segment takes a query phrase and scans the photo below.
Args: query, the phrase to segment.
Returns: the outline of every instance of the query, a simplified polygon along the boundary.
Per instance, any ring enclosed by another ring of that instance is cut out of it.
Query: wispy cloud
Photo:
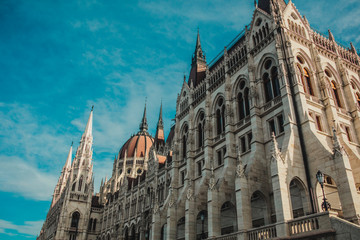
[[[51,195],[56,184],[58,176],[47,172],[43,172],[39,170],[37,166],[33,166],[26,162],[20,159],[16,156],[8,156],[0,155],[1,162],[0,175],[0,190],[2,191],[16,193],[30,199],[46,201],[51,200]],[[61,172],[59,170],[58,174]]]
[[[25,221],[24,224],[18,225],[15,224],[11,222],[1,219],[0,220],[0,233],[3,233],[12,236],[17,236],[19,235],[25,237],[32,237],[36,236],[39,232],[43,223],[43,220],[37,221]]]

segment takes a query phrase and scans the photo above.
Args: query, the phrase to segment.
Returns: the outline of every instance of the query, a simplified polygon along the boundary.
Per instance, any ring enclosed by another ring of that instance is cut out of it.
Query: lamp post
[[[324,175],[319,169],[316,175],[316,177],[321,186],[323,195],[323,199],[322,208],[326,210],[324,211],[328,211],[328,201],[327,203],[324,191],[324,185],[323,187],[324,181]]]
[[[205,214],[206,213],[202,212],[200,217],[201,217],[202,224],[202,228],[201,239],[206,239],[204,231],[204,226]]]

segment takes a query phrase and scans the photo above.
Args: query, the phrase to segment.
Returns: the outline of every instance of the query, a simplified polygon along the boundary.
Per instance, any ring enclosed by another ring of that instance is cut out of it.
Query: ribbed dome
[[[149,155],[149,151],[154,142],[154,139],[145,131],[140,131],[135,135],[130,138],[122,147],[119,153],[120,155],[120,159],[123,159],[125,156],[125,152],[127,152],[126,157],[129,158],[133,158],[135,154],[135,150],[136,152],[136,157],[139,158],[144,158],[146,153],[147,157]]]

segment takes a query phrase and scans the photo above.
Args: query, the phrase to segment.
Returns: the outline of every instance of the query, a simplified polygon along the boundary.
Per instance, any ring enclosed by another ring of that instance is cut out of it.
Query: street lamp
[[[200,216],[201,217],[202,225],[202,230],[201,239],[206,239],[206,237],[204,231],[204,226],[205,214],[203,211]]]
[[[325,194],[324,191],[324,175],[319,169],[316,175],[316,177],[321,186],[323,194],[323,199],[322,208],[326,210],[324,211],[328,211],[328,207],[329,203],[326,200]]]

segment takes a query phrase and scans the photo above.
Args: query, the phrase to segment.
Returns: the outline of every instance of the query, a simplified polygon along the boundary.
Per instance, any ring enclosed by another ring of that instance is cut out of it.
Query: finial
[[[72,140],[71,147],[73,146],[73,142]]]
[[[145,99],[145,103],[143,117],[139,127],[140,131],[147,131],[148,127],[146,116],[146,108],[147,96]]]
[[[329,40],[332,41],[334,41],[334,37],[330,29],[328,29]]]
[[[351,52],[354,52],[352,53],[357,54],[357,52],[352,42],[350,42],[350,48]]]
[[[254,4],[255,8],[257,8],[257,4],[256,0],[254,0]]]
[[[94,107],[94,105],[92,105],[91,111],[93,111]]]

